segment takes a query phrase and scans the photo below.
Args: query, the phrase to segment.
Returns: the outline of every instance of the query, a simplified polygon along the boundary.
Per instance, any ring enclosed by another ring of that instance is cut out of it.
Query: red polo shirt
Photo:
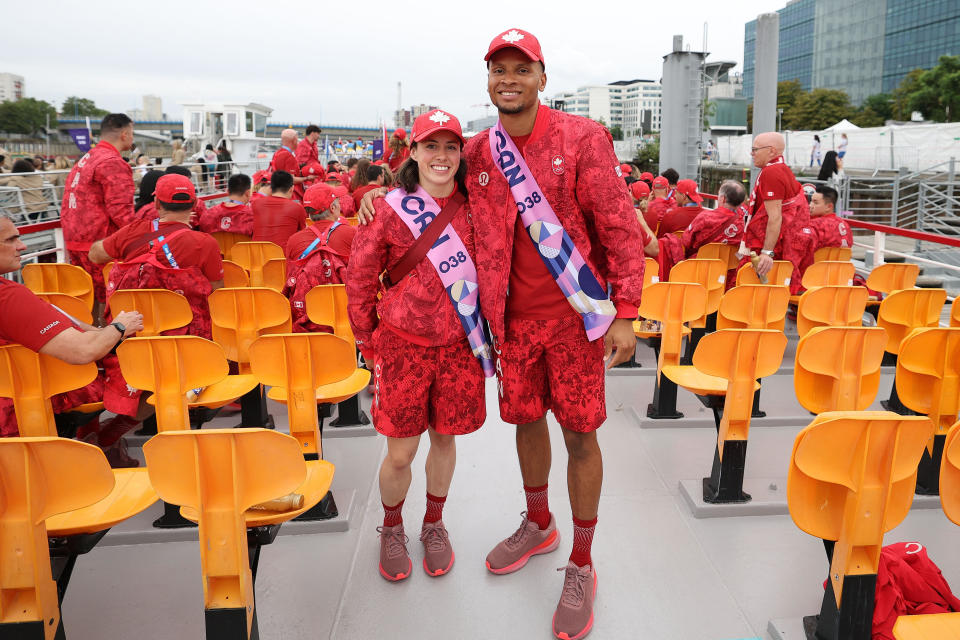
[[[68,328],[73,327],[73,322],[64,314],[50,304],[39,298],[24,286],[0,276],[0,309],[4,309],[0,316],[0,342],[16,343],[37,352],[54,337]]]
[[[285,247],[290,237],[299,230],[306,228],[306,211],[300,203],[292,200],[271,195],[252,202],[254,222],[253,241],[265,241],[272,242],[281,247]]]
[[[184,268],[197,265],[208,280],[217,281],[223,278],[222,260],[217,242],[206,233],[190,230],[169,241],[168,245],[179,267]],[[127,225],[103,240],[104,251],[112,257],[125,261],[146,253],[148,248],[147,240],[154,235],[152,221],[142,220]],[[179,222],[160,221],[158,229],[166,235],[189,227]]]

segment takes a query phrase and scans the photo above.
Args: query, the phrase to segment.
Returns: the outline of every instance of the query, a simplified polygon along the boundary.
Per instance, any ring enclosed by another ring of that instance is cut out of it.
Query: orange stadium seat
[[[960,296],[957,296],[951,305],[950,324],[951,327],[960,327],[960,302],[957,301],[960,300]]]
[[[232,247],[237,243],[250,241],[250,237],[246,235],[227,231],[216,231],[209,234],[217,241],[222,256],[226,259],[230,259]]]
[[[718,311],[717,328],[722,329],[732,328],[773,329],[782,331],[789,300],[789,289],[783,286],[771,285],[740,285],[731,289],[724,294]]]
[[[78,266],[60,263],[32,263],[23,266],[21,274],[25,286],[35,293],[63,293],[80,299],[92,309],[94,292],[92,278],[84,269]]]
[[[721,243],[709,243],[700,247],[696,255],[697,259],[718,259],[726,264],[728,270],[736,269],[739,262],[737,255],[738,245]]]
[[[222,263],[224,272],[224,286],[227,288],[233,288],[246,287],[250,286],[249,276],[245,269],[236,263],[225,259]]]
[[[250,287],[248,288],[222,288],[212,293],[208,298],[211,312],[213,339],[224,349],[227,359],[239,363],[242,374],[249,372],[249,347],[259,337],[267,333],[282,333],[291,331],[291,316],[289,304],[286,298],[276,291],[262,287]]]
[[[263,286],[274,290],[278,292],[282,292],[286,283],[286,258],[271,258],[264,264],[262,269],[263,279]]]
[[[258,287],[264,286],[263,273],[263,268],[267,261],[276,258],[284,258],[283,249],[272,242],[241,242],[234,245],[231,250],[231,260],[246,270],[249,275],[251,286]]]
[[[814,251],[814,262],[829,261],[849,261],[851,258],[852,250],[848,247],[823,247]]]
[[[960,613],[941,613],[939,614],[913,615],[902,615],[898,617],[893,629],[894,640],[929,640],[935,638],[939,640],[960,640]]]
[[[707,300],[704,315],[690,323],[690,328],[702,328],[706,327],[707,316],[714,313],[718,310],[725,288],[727,269],[725,263],[718,259],[687,259],[679,262],[670,270],[669,282],[688,282],[702,284],[707,291]]]
[[[314,286],[305,297],[306,310],[309,320],[315,324],[332,327],[334,334],[353,344],[355,340],[347,314],[347,298],[344,284],[328,284]]]
[[[769,273],[767,275],[767,283],[761,283],[752,265],[748,263],[739,268],[737,272],[736,283],[737,286],[745,284],[767,284],[785,286],[789,287],[793,271],[793,265],[789,261],[775,260]]]
[[[797,311],[797,331],[799,336],[805,336],[812,328],[827,326],[839,326],[854,327],[862,325],[867,298],[867,291],[864,287],[830,285],[810,289],[800,296]]]
[[[876,398],[880,379],[880,369],[887,337],[884,329],[875,327],[829,326],[813,328],[799,340],[795,357],[794,386],[798,402],[810,412],[817,414],[829,411],[866,411]]]
[[[47,302],[57,307],[62,311],[73,318],[87,324],[92,324],[93,320],[91,310],[83,300],[63,293],[37,293],[36,295]]]
[[[183,295],[166,289],[136,289],[132,290],[117,290],[110,298],[111,313],[116,314],[122,311],[139,311],[143,316],[144,328],[137,333],[137,337],[148,337],[160,335],[164,331],[184,327],[192,321],[193,314],[188,301]]]
[[[644,289],[651,284],[659,281],[659,264],[656,259],[649,257],[645,257],[645,265],[643,287]]]

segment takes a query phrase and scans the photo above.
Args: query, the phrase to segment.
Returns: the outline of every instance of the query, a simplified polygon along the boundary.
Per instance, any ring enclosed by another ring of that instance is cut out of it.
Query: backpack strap
[[[314,224],[310,228],[317,237],[310,244],[301,254],[298,259],[302,260],[311,254],[319,245],[325,247],[329,246],[329,240],[332,233],[336,228],[342,225],[342,221],[338,220],[328,228],[325,234],[318,229],[318,225]]]

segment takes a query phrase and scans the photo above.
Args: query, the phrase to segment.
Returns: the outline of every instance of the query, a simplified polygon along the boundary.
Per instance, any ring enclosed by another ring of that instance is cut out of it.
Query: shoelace
[[[448,541],[447,531],[440,527],[428,527],[423,530],[420,539],[424,544],[429,552],[438,552],[442,551],[446,548]]]
[[[580,607],[584,600],[584,585],[589,575],[580,572],[577,567],[572,567],[569,566],[558,568],[557,571],[566,571],[564,585],[561,597],[561,603],[574,608]]]
[[[395,529],[389,532],[384,532],[384,527],[376,527],[381,536],[386,538],[387,550],[387,554],[389,558],[396,558],[406,553],[406,544],[409,538],[398,529]]]
[[[527,525],[529,521],[526,511],[522,512],[523,519],[520,526],[506,541],[507,546],[513,547],[519,544],[527,535]]]

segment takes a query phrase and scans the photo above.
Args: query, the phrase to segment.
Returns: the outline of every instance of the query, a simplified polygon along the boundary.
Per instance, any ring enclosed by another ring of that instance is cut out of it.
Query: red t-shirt
[[[299,230],[306,228],[306,211],[300,203],[292,200],[275,196],[268,196],[259,199],[252,203],[254,222],[253,241],[265,241],[272,242],[281,247],[285,247],[290,237]]]
[[[518,213],[514,229],[514,237],[508,296],[506,303],[506,317],[539,320],[551,319],[575,314],[576,312],[570,304],[543,262],[533,241],[528,234]],[[542,117],[539,113],[534,128],[528,136],[511,137],[522,155],[528,140],[540,137],[546,129],[549,121],[549,117]]]
[[[770,200],[777,200],[784,201],[796,195],[801,187],[789,167],[784,161],[781,155],[763,167],[757,179],[752,195],[752,212],[756,213],[763,202]]]
[[[685,230],[689,225],[704,209],[699,206],[685,206],[674,208],[667,212],[660,224],[657,234],[658,238],[675,231]]]
[[[357,232],[357,228],[342,222],[340,226],[330,234],[329,241],[330,249],[347,259],[349,256],[353,240]],[[286,246],[285,254],[287,260],[298,260],[305,249],[317,238],[317,234],[311,229],[305,229],[290,236]],[[320,231],[323,236],[335,221],[329,220],[322,220],[314,223],[313,227]]]
[[[373,184],[369,184],[357,188],[352,194],[355,205],[357,210],[359,210],[361,201],[363,197],[363,195],[372,190],[379,188],[382,185]]]
[[[37,352],[54,337],[63,331],[74,326],[69,318],[50,304],[39,298],[24,286],[0,276],[0,309],[4,309],[0,316],[0,343],[5,342],[16,343]]]
[[[274,153],[270,167],[271,171],[285,171],[296,177],[301,177],[300,166],[293,153],[283,146]],[[304,193],[304,188],[303,183],[294,183],[294,198],[301,200]]]
[[[167,242],[179,268],[195,266],[199,268],[207,279],[211,281],[221,280],[223,276],[222,260],[217,242],[210,236],[202,232],[189,230]],[[104,250],[112,257],[125,261],[146,253],[150,248],[146,242],[154,235],[152,221],[142,220],[123,227],[103,241]],[[189,229],[186,225],[178,222],[160,221],[158,230],[168,236],[179,229]]]

